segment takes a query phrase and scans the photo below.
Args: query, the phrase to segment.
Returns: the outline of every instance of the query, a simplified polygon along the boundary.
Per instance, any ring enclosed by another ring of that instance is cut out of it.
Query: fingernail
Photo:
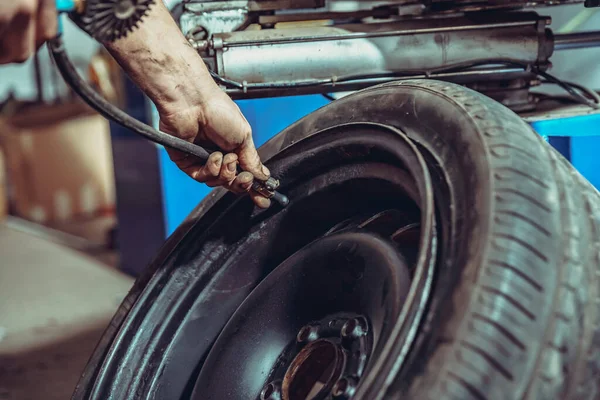
[[[263,165],[262,167],[262,171],[266,176],[270,176],[270,171],[267,167]]]
[[[235,172],[236,170],[236,163],[230,163],[228,166],[228,170],[231,172]]]

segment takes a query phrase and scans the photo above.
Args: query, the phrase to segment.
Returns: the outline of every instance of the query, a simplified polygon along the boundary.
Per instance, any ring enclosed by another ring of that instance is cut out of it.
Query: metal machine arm
[[[285,1],[199,1],[186,3],[181,25],[190,42],[200,53],[211,70],[215,79],[235,98],[253,98],[356,90],[387,81],[417,77],[442,79],[468,85],[473,85],[517,111],[530,108],[529,87],[539,84],[538,75],[550,66],[550,58],[555,50],[600,45],[600,32],[571,35],[554,35],[548,27],[552,20],[535,12],[514,11],[514,7],[528,5],[527,1],[422,1],[395,1],[387,2],[330,0],[325,3],[304,1],[317,9],[281,11],[288,5]],[[276,2],[280,5],[280,12],[272,12]],[[344,10],[339,8],[342,3],[351,4]],[[551,4],[545,1],[535,1],[536,5]],[[559,3],[582,2],[566,0]]]

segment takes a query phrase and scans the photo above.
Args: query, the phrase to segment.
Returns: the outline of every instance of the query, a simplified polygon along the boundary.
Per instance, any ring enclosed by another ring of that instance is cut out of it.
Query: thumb
[[[254,177],[260,180],[267,180],[270,176],[270,172],[267,167],[264,166],[261,161],[258,153],[251,137],[249,137],[240,147],[238,152],[239,162],[243,170],[252,173]]]

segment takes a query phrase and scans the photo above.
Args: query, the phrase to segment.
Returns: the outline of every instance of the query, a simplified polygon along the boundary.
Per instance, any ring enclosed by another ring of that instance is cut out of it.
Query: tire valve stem
[[[283,207],[285,208],[290,202],[288,197],[278,192],[277,190],[280,185],[280,181],[272,177],[271,176],[268,180],[264,181],[259,181],[255,180],[252,186],[253,190],[265,197],[273,200]]]

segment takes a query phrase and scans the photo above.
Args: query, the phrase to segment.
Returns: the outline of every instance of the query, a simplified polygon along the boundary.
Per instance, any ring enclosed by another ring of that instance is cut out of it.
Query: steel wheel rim
[[[319,151],[332,152],[350,148],[358,152],[338,156],[349,164],[361,158],[369,158],[370,154],[359,151],[361,139],[367,138],[370,151],[377,149],[391,159],[391,154],[396,153],[397,160],[403,160],[405,171],[414,177],[421,210],[421,249],[425,247],[429,250],[420,252],[413,278],[416,283],[412,285],[399,319],[402,323],[397,324],[386,344],[384,353],[388,357],[381,357],[374,361],[368,374],[357,386],[353,398],[378,398],[376,393],[383,393],[402,366],[414,341],[426,307],[433,280],[437,245],[435,219],[431,182],[426,164],[418,149],[400,132],[392,128],[374,124],[347,124],[332,128],[299,142],[273,159],[270,164],[271,169],[286,182],[286,177],[293,177],[302,162],[295,153],[298,146],[321,146]],[[143,351],[150,352],[150,358],[164,356],[167,351],[172,355],[177,353],[172,347],[157,352],[156,347],[164,337],[160,334],[175,336],[180,333],[181,327],[176,328],[174,333],[166,333],[170,328],[164,325],[155,327],[144,342],[146,347]],[[117,339],[104,363],[106,369],[115,368],[112,363],[126,358],[123,353],[132,353],[121,348]],[[138,320],[132,319],[129,326],[124,326],[119,335],[123,339],[128,335],[143,339],[144,334],[134,334],[134,328],[143,329],[144,315],[140,314]],[[223,198],[214,208],[215,214],[233,210],[240,201],[228,195]],[[191,298],[182,295],[175,303],[177,311],[167,312],[167,319],[186,319],[181,315],[177,316]],[[189,252],[182,251],[171,256],[170,265],[185,266]],[[101,396],[109,386],[106,380],[111,374],[105,374],[103,379],[98,379],[94,388],[95,395]],[[295,179],[288,179],[285,187],[293,198],[293,186],[301,183],[305,176]],[[149,398],[164,388],[159,380],[155,379],[150,385]],[[160,295],[158,285],[154,291],[150,290],[144,294],[148,298],[154,297],[156,302]],[[139,364],[139,373],[150,373],[147,368],[153,368],[149,362]],[[261,223],[275,216],[268,214],[259,214],[252,218],[262,218]],[[206,218],[203,226],[197,226],[192,229],[210,229],[212,225]],[[190,295],[194,290],[188,285],[183,291]],[[216,273],[209,267],[201,272],[206,273]],[[323,168],[323,164],[313,165],[314,169]],[[130,393],[134,393],[137,388],[132,387]],[[340,139],[346,145],[339,146]],[[388,146],[391,138],[394,145]],[[340,160],[333,160],[335,164],[339,164]],[[342,140],[340,132],[345,136]]]

